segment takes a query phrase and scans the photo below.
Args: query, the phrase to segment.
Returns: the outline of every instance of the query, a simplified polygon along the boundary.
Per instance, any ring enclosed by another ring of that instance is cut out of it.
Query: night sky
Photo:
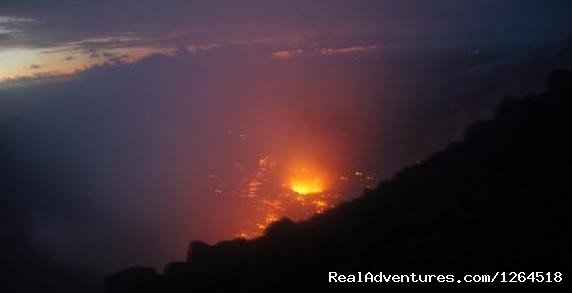
[[[572,2],[568,0],[464,0],[345,1],[339,0],[280,1],[86,0],[0,1],[0,120],[1,182],[11,186],[3,194],[6,226],[18,232],[16,238],[56,263],[71,264],[95,270],[107,271],[136,263],[160,267],[169,260],[183,259],[188,241],[198,238],[211,243],[236,237],[257,237],[270,223],[283,216],[301,220],[359,195],[360,191],[392,176],[400,168],[414,164],[456,137],[469,122],[489,113],[496,101],[463,99],[458,92],[441,92],[451,81],[468,80],[467,89],[487,86],[473,80],[474,69],[496,68],[516,55],[521,57],[566,39],[572,32]]]
[[[549,41],[566,36],[571,25],[569,0],[536,1],[532,0],[436,1],[409,0],[405,1],[168,1],[87,1],[57,0],[53,1],[5,1],[1,2],[0,35],[2,54],[2,79],[39,74],[70,73],[77,69],[101,63],[106,59],[116,58],[136,60],[152,52],[168,52],[181,47],[191,47],[193,51],[206,51],[220,47],[238,50],[263,50],[273,52],[296,50],[333,50],[354,47],[356,52],[369,46],[414,49],[472,47],[512,44],[517,45]]]

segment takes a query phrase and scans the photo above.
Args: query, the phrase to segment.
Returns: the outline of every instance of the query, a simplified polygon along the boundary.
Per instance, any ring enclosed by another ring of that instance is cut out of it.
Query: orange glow
[[[288,185],[292,191],[298,194],[303,196],[307,195],[323,193],[327,188],[326,177],[325,173],[314,165],[306,162],[301,162],[303,163],[298,163],[295,167],[291,168],[289,183]]]
[[[299,194],[300,195],[308,195],[312,194],[321,193],[324,191],[323,184],[321,180],[317,178],[316,178],[309,180],[305,180],[295,179],[290,185],[291,190]]]
[[[352,186],[361,188],[369,186],[374,182],[375,173],[370,173],[365,170],[353,168],[342,172],[322,158],[307,155],[284,159],[266,154],[259,154],[256,160],[252,161],[252,169],[246,172],[242,182],[240,195],[247,203],[245,210],[248,215],[242,226],[235,235],[237,237],[251,239],[263,235],[267,228],[275,222],[286,216],[295,221],[305,220],[317,214],[321,214],[334,207],[341,201],[342,195]]]
[[[256,167],[252,174],[244,179],[242,197],[248,200],[254,213],[243,230],[235,234],[237,237],[252,238],[262,235],[269,226],[283,217],[288,217],[294,220],[301,220],[322,213],[336,205],[340,198],[340,194],[335,189],[333,182],[329,181],[328,173],[319,165],[307,160],[294,162],[286,165],[273,157],[266,155],[260,155],[257,162]]]
[[[40,48],[0,48],[0,83],[2,82],[25,77],[44,76],[62,76],[71,75],[87,69],[93,66],[100,65],[110,62],[110,58],[94,58],[88,53],[78,53],[74,46],[59,46]],[[140,60],[154,53],[171,54],[172,49],[166,48],[136,47],[129,47],[121,48],[114,48],[106,49],[105,53],[115,57],[124,56],[129,56],[121,59],[122,62],[132,63]],[[89,39],[84,42],[104,42],[112,39]]]

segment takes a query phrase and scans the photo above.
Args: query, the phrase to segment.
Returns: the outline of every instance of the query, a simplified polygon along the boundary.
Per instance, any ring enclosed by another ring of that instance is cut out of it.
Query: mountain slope
[[[521,271],[568,272],[571,257],[570,200],[572,176],[572,72],[558,71],[551,74],[548,80],[548,90],[545,94],[507,99],[499,106],[493,119],[475,124],[467,130],[463,141],[449,145],[446,149],[429,157],[423,162],[399,172],[392,180],[382,183],[374,190],[368,191],[361,197],[302,223],[294,223],[285,219],[271,226],[264,237],[252,241],[240,240],[226,241],[213,246],[198,242],[191,242],[188,261],[169,264],[163,274],[156,274],[152,269],[130,268],[107,277],[108,292],[322,292],[332,290],[380,289],[380,284],[328,284],[328,272],[349,273],[365,272],[404,273],[439,273],[452,274]],[[542,284],[543,288],[556,288],[565,284]],[[424,286],[419,284],[410,284],[406,286]]]
[[[437,103],[437,109],[447,108],[456,119],[457,133],[462,131],[476,119],[490,119],[492,110],[508,95],[521,95],[532,93],[542,92],[544,85],[544,77],[554,70],[559,69],[572,70],[572,35],[560,41],[530,52],[515,54],[506,58],[502,58],[474,66],[467,70],[463,70],[436,83],[428,91],[427,95],[433,97],[432,101]]]

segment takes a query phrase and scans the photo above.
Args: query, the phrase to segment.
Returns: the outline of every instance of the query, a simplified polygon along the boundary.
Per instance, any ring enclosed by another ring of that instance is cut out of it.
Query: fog
[[[3,144],[21,186],[35,186],[27,195],[40,200],[28,205],[26,199],[19,199],[31,224],[29,234],[36,248],[57,262],[85,266],[98,270],[108,270],[136,263],[160,267],[168,260],[183,259],[188,241],[195,239],[213,242],[234,237],[255,213],[243,196],[244,181],[255,172],[259,159],[268,156],[281,165],[273,173],[275,188],[279,188],[287,166],[296,161],[310,162],[327,171],[331,178],[350,176],[358,171],[374,175],[376,181],[389,178],[399,168],[413,163],[453,138],[455,129],[448,108],[439,109],[436,116],[431,101],[424,101],[422,93],[431,83],[461,69],[486,61],[477,56],[404,53],[378,50],[361,54],[305,56],[290,59],[276,58],[266,51],[240,51],[221,48],[195,54],[181,50],[174,56],[155,55],[135,64],[111,63],[90,69],[62,81],[47,81],[16,89],[4,89],[4,96],[12,100],[34,100],[2,122]],[[358,196],[365,185],[357,182],[336,186],[346,199]]]

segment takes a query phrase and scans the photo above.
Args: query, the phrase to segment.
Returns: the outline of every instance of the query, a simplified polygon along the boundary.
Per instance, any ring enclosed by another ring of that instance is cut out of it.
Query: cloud
[[[11,62],[9,70],[4,63],[0,81],[28,74],[20,71],[31,63],[41,63],[57,72],[69,73],[106,62],[113,57],[104,54],[129,55],[129,63],[154,53],[171,54],[179,48],[185,48],[190,53],[206,52],[218,48],[231,48],[237,50],[250,50],[265,55],[283,59],[314,55],[363,54],[377,49],[363,44],[378,44],[384,48],[411,49],[426,49],[467,46],[472,48],[482,45],[531,42],[555,39],[570,30],[572,20],[566,12],[572,7],[571,1],[555,0],[549,4],[533,0],[509,1],[482,0],[477,3],[459,0],[407,0],[401,1],[379,0],[301,0],[283,1],[273,0],[217,1],[195,0],[123,0],[79,1],[75,0],[27,1],[3,0],[0,4],[0,57],[6,59],[4,50],[19,50],[63,51],[52,56],[58,60],[36,57],[31,62],[17,56],[21,63]],[[74,60],[57,65],[66,56],[75,56]]]
[[[0,28],[0,42],[5,41],[3,40],[8,40],[10,37],[10,33],[4,31],[3,33],[2,28]]]
[[[479,36],[494,29],[496,38],[506,37],[527,39],[553,37],[569,30],[572,23],[566,12],[572,5],[568,0],[556,0],[549,3],[531,0],[513,1],[500,1],[484,0],[476,4],[471,1],[433,0],[408,0],[404,1],[372,0],[347,1],[343,0],[294,0],[290,1],[258,0],[235,1],[231,0],[211,1],[154,0],[90,1],[57,0],[49,1],[24,1],[4,0],[0,6],[4,15],[1,24],[7,23],[18,28],[21,35],[11,41],[13,45],[38,46],[53,46],[90,39],[105,41],[81,45],[112,46],[166,46],[177,47],[200,43],[216,43],[243,42],[257,40],[280,40],[286,36],[301,35],[307,43],[357,38],[376,43],[399,42],[414,43],[422,47],[424,42],[445,34],[450,37],[446,42],[459,39],[476,41]],[[309,39],[304,33],[309,31],[316,34]],[[110,42],[108,38],[116,38],[116,42]],[[339,45],[322,43],[323,46]],[[504,19],[500,24],[497,19]]]
[[[357,54],[375,51],[379,49],[379,46],[375,45],[370,45],[366,46],[355,46],[339,48],[320,48],[315,50],[321,55],[327,56],[331,55],[352,54]]]
[[[26,23],[34,22],[34,20],[30,18],[17,17],[9,16],[1,16],[0,14],[0,25],[6,26],[15,25]]]
[[[287,50],[283,50],[272,52],[270,55],[275,58],[287,59],[306,56],[322,56],[345,55],[362,54],[376,51],[380,49],[380,46],[376,45],[369,45],[365,46],[354,46],[334,48],[330,47],[326,48],[315,48],[307,50],[299,49]]]
[[[10,42],[18,33],[22,31],[22,27],[29,23],[34,21],[32,19],[15,17],[5,16],[0,15],[0,43],[0,48],[4,47],[4,43]]]
[[[117,55],[109,54],[108,54],[106,55],[110,57],[106,57],[108,63],[111,63],[116,65],[121,64],[129,63],[129,60],[131,56],[128,54]]]
[[[101,57],[101,53],[100,55],[96,50],[91,50],[89,54],[90,58],[99,58]]]
[[[572,6],[571,1],[557,0],[546,3],[532,0],[506,1],[483,0],[476,4],[472,1],[438,0],[409,0],[401,1],[379,0],[300,0],[284,1],[272,0],[218,1],[196,0],[123,0],[119,1],[35,0],[25,1],[5,0],[0,2],[0,49],[19,49],[66,50],[66,55],[90,54],[93,60],[86,62],[100,64],[110,57],[101,56],[105,51],[118,55],[127,54],[140,57],[142,52],[164,52],[186,47],[190,53],[204,52],[217,47],[233,47],[237,50],[258,50],[277,58],[291,58],[313,54],[330,55],[363,53],[371,48],[360,48],[354,44],[383,44],[384,48],[420,48],[474,46],[498,42],[524,42],[553,39],[569,32],[572,22],[567,13]],[[319,52],[310,52],[318,48]]]
[[[207,51],[212,49],[219,48],[221,45],[217,43],[210,43],[208,44],[204,44],[192,45],[186,46],[186,50],[190,53],[197,53],[203,51]]]
[[[39,69],[43,67],[43,65],[37,64],[33,64],[28,67],[31,69]]]
[[[297,49],[295,50],[284,50],[273,52],[271,54],[272,57],[279,58],[293,58],[299,56],[300,56],[305,52],[301,49]]]

